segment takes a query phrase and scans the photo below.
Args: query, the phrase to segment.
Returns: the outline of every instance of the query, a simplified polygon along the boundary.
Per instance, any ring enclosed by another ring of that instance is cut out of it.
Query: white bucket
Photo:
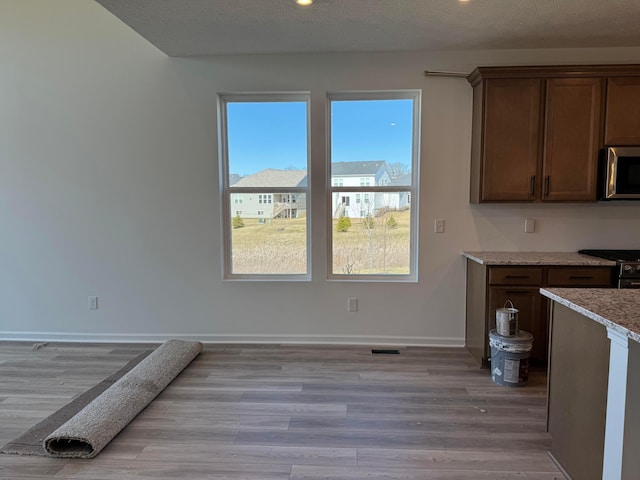
[[[491,371],[492,379],[496,384],[513,387],[521,387],[526,385],[528,381],[529,365],[529,357],[533,342],[533,337],[529,332],[519,331],[518,335],[507,337],[499,335],[495,330],[491,330],[489,336],[489,342],[491,349]]]
[[[496,309],[496,330],[499,335],[506,336],[513,336],[517,335],[519,331],[518,318],[519,310],[514,307],[513,303],[509,299],[504,303],[504,308],[500,308]],[[510,303],[510,307],[506,306]]]

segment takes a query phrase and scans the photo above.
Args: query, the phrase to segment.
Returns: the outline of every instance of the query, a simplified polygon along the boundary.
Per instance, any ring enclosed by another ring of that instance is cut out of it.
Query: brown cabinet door
[[[542,81],[538,79],[490,79],[485,82],[484,100],[483,141],[481,175],[481,190],[480,201],[533,201],[540,186],[537,172],[540,155],[540,130]]]
[[[633,145],[640,145],[640,77],[610,77],[607,81],[607,89],[604,144],[608,146]]]
[[[597,170],[598,154],[600,146],[601,128],[602,78],[559,78],[547,80],[545,126],[545,133],[541,197],[543,201],[596,201]]]
[[[534,338],[530,359],[538,364],[546,363],[547,359],[548,328],[547,324],[548,320],[546,313],[543,309],[543,300],[538,287],[489,287],[489,302],[488,331],[495,329],[495,313],[497,308],[502,308],[507,300],[511,301],[518,310],[519,329],[531,333]]]

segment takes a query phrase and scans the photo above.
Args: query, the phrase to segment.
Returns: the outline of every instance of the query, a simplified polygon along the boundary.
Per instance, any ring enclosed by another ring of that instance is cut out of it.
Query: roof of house
[[[266,169],[254,174],[246,176],[237,181],[233,186],[236,187],[303,187],[307,186],[307,174],[306,170],[288,170]]]
[[[383,159],[382,161],[368,161],[346,162],[332,162],[331,169],[332,176],[366,175],[374,175],[384,166],[386,169],[386,163]]]
[[[231,173],[233,174],[229,174],[229,185],[232,186],[236,184],[242,177],[241,175]]]

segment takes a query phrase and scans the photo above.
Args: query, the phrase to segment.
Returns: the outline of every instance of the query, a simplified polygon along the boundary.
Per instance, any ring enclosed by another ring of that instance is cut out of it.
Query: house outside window
[[[330,233],[328,264],[329,278],[337,280],[417,281],[417,205],[411,205],[408,200],[416,195],[418,189],[419,167],[420,91],[391,91],[387,92],[340,92],[328,94],[330,130],[330,207],[327,222]],[[350,216],[351,226],[338,231],[337,224],[341,216]],[[343,178],[343,184],[337,185],[336,178]],[[352,129],[355,123],[359,129]]]
[[[310,222],[307,215],[309,195],[309,115],[310,95],[302,93],[284,94],[219,94],[219,119],[221,198],[224,239],[223,244],[224,278],[236,280],[310,280]],[[242,211],[230,208],[242,196]],[[295,204],[283,200],[296,197]],[[242,217],[239,222],[235,220],[234,215]]]

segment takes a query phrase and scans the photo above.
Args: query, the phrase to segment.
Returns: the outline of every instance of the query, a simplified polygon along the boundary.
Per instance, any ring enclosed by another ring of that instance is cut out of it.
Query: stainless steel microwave
[[[640,146],[627,146],[623,147],[610,147],[606,148],[601,177],[602,199],[606,200],[621,199],[633,199],[640,200]]]

